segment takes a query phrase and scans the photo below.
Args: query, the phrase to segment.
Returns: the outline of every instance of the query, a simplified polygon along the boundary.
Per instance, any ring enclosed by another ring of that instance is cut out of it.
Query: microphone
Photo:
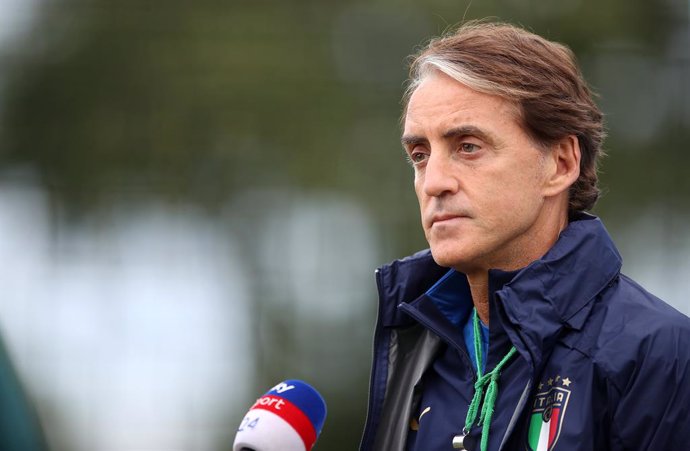
[[[233,445],[233,451],[310,451],[322,429],[326,415],[326,404],[321,395],[311,386],[301,380],[286,380],[276,385],[257,400],[247,413],[239,426]]]

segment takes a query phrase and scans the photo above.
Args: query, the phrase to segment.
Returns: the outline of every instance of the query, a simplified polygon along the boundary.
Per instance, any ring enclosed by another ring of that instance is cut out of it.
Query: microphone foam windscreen
[[[322,429],[326,415],[326,406],[322,397],[314,388],[302,381],[296,380],[287,380],[278,384],[258,399],[245,416],[238,430],[233,446],[233,451],[239,451],[246,449],[257,451],[310,451]]]

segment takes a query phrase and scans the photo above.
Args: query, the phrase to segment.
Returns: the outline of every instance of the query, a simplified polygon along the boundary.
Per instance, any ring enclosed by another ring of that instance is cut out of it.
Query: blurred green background
[[[329,416],[316,450],[356,450],[364,420],[376,299],[374,267],[425,247],[408,167],[399,144],[400,101],[406,76],[406,57],[427,40],[463,20],[491,16],[520,25],[573,47],[606,115],[609,134],[601,177],[605,193],[595,211],[608,225],[624,257],[624,271],[687,314],[690,265],[690,178],[687,174],[690,133],[690,1],[682,0],[445,1],[268,1],[0,0],[0,284],[0,326],[7,346],[53,450],[229,450],[239,421],[253,400],[283,378],[302,378],[318,388],[328,401]]]

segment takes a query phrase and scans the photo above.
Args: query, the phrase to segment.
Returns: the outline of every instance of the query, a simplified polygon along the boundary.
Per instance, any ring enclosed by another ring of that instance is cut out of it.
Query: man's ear
[[[546,157],[549,162],[550,170],[545,183],[545,190],[544,194],[547,196],[553,196],[568,190],[573,183],[577,180],[580,174],[580,170],[581,152],[578,138],[574,135],[568,135],[560,140],[551,147],[549,153]]]

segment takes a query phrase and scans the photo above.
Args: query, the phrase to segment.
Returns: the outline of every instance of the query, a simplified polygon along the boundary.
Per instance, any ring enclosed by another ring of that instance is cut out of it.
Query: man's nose
[[[430,155],[425,168],[423,188],[426,195],[437,197],[447,193],[453,193],[457,191],[459,187],[459,181],[453,167],[452,161],[446,156],[439,152],[437,152]]]

